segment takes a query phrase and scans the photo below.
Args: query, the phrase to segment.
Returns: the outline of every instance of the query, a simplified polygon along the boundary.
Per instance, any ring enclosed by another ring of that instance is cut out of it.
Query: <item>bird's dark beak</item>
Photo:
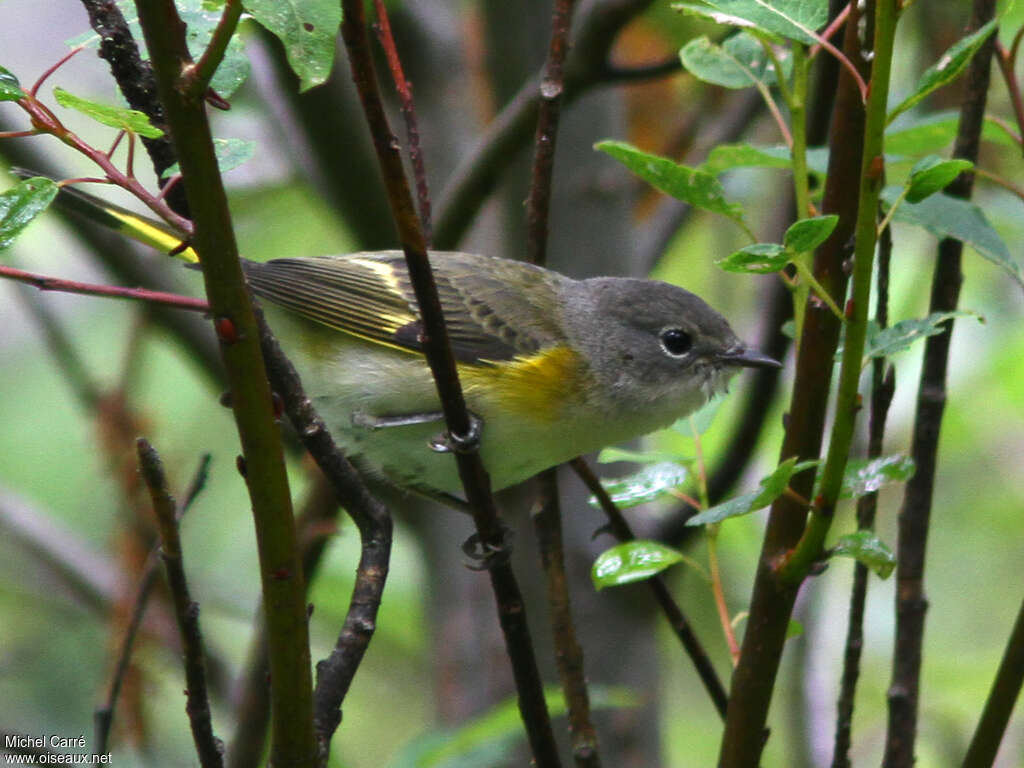
[[[722,354],[718,357],[719,362],[727,365],[757,368],[781,368],[782,364],[776,360],[755,350],[748,349],[744,347],[740,346]]]

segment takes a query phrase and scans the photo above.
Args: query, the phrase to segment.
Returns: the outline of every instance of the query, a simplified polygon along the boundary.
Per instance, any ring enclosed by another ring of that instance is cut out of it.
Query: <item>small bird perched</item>
[[[695,411],[724,388],[740,367],[778,367],[780,363],[743,345],[722,316],[690,291],[660,281],[606,277],[576,280],[531,264],[458,252],[431,252],[430,258],[467,406],[481,427],[480,450],[494,489],[504,488],[579,455],[651,432]],[[433,378],[421,350],[421,321],[401,251],[385,251],[310,258],[281,258],[262,263],[242,259],[243,270],[254,294],[280,310],[268,312],[268,321],[301,376],[305,389],[343,450],[363,470],[430,497],[457,497],[462,491],[455,460],[442,442],[445,426]],[[69,206],[126,234],[194,261],[192,249],[182,249],[180,232],[81,192],[67,187]]]

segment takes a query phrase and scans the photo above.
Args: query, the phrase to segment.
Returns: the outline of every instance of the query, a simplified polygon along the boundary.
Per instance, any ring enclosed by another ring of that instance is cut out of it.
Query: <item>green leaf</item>
[[[43,177],[33,177],[21,181],[12,188],[0,193],[0,250],[7,248],[18,234],[40,213],[48,207],[58,192],[58,186],[53,180]]]
[[[906,200],[911,203],[917,203],[942,190],[962,172],[974,167],[973,163],[967,160],[959,159],[946,160],[935,155],[928,155],[914,165],[905,184],[907,188]]]
[[[960,240],[974,249],[983,257],[1005,270],[1024,288],[1024,279],[1020,265],[1012,258],[1006,245],[989,223],[981,209],[974,203],[942,194],[935,194],[916,204],[907,203],[899,204],[892,219],[921,227],[939,238],[952,238]],[[897,187],[886,187],[881,194],[882,205],[888,210],[901,195],[901,189]]]
[[[865,358],[889,357],[908,348],[915,342],[928,336],[936,335],[942,332],[943,328],[942,324],[948,319],[956,317],[976,317],[980,322],[984,322],[983,318],[975,313],[967,311],[950,311],[933,313],[923,318],[903,320],[885,329],[878,329],[876,325],[870,330],[865,347]]]
[[[456,728],[446,729],[436,727],[408,741],[388,764],[390,768],[471,768],[507,764],[515,745],[523,740],[523,725],[516,697],[510,697]],[[623,709],[638,708],[641,703],[640,698],[630,689],[619,686],[592,685],[590,689],[590,705],[595,710]],[[557,718],[568,711],[559,686],[545,686],[544,696],[550,715]]]
[[[891,549],[871,530],[860,530],[856,532],[840,537],[832,551],[832,555],[847,556],[853,558],[877,574],[880,578],[885,579],[890,576],[896,564],[896,559]]]
[[[917,120],[905,123],[898,129],[890,128],[885,135],[885,151],[887,155],[900,155],[915,156],[928,152],[937,152],[947,147],[954,139],[958,129],[959,111],[950,110],[926,115]],[[998,123],[989,118],[985,118],[982,133],[983,140],[1005,146],[1016,147],[1016,143]]]
[[[839,216],[833,214],[798,220],[787,229],[783,241],[786,250],[793,254],[806,253],[812,251],[828,238],[837,225]]]
[[[746,228],[741,205],[728,202],[725,197],[724,189],[714,176],[706,172],[675,163],[669,159],[644,152],[625,142],[607,140],[595,144],[595,148],[608,154],[656,188],[695,207],[726,216]]]
[[[940,57],[939,61],[923,73],[913,92],[888,115],[887,123],[891,123],[898,115],[912,108],[931,93],[955,80],[965,69],[976,52],[996,28],[998,19],[993,19],[972,34],[960,40],[952,46]]]
[[[700,80],[732,89],[739,89],[753,86],[760,82],[767,86],[774,85],[777,81],[774,63],[766,54],[760,42],[749,34],[741,32],[729,38],[720,45],[713,42],[706,36],[693,39],[680,49],[680,58],[684,68]],[[785,51],[775,55],[783,69],[783,78],[788,80],[792,70],[791,53]]]
[[[16,101],[22,98],[24,94],[19,82],[15,75],[5,68],[0,67],[0,101]]]
[[[214,148],[219,170],[223,174],[245,163],[253,156],[255,149],[255,141],[234,138],[227,139],[213,139]],[[169,178],[181,172],[179,165],[175,163],[163,172],[162,178]]]
[[[711,150],[706,161],[697,168],[716,176],[726,171],[741,167],[757,167],[787,169],[793,165],[788,148],[781,146],[764,147],[744,143],[717,145]]]
[[[689,473],[686,468],[674,462],[662,462],[645,466],[636,473],[619,479],[609,480],[601,480],[602,485],[616,504],[622,508],[628,508],[654,500],[685,483]],[[589,502],[592,506],[599,508],[599,503],[595,497],[590,497]]]
[[[733,272],[767,274],[777,272],[784,268],[791,258],[791,254],[780,244],[772,243],[756,243],[744,247],[728,256],[714,262],[725,271]]]
[[[288,61],[300,80],[300,92],[324,82],[330,74],[335,54],[335,42],[341,20],[340,4],[335,0],[245,0],[245,7],[259,23],[280,39],[284,45]]]
[[[794,619],[790,619],[788,623],[785,639],[787,640],[792,639],[801,635],[804,633],[804,627],[802,623]]]
[[[702,2],[684,2],[672,4],[674,9],[707,18],[721,24],[750,28],[777,35],[809,45],[816,42],[814,31],[828,21],[828,0],[745,0],[702,0]]]
[[[665,451],[635,451],[614,446],[610,446],[601,450],[596,459],[598,463],[604,464],[618,462],[630,462],[638,464],[653,464],[661,462],[672,462],[685,464],[691,462],[693,458]]]
[[[124,107],[111,106],[78,97],[59,87],[54,87],[54,94],[56,101],[63,107],[76,110],[100,123],[117,129],[131,132],[145,138],[158,138],[163,136],[163,131],[151,124],[148,117],[142,112]]]
[[[675,432],[691,439],[695,439],[702,435],[709,429],[726,397],[725,393],[719,393],[714,396],[703,406],[691,415],[677,420],[671,427]]]
[[[815,466],[819,463],[818,460],[798,462],[796,457],[791,457],[777,466],[773,473],[761,480],[761,487],[759,491],[742,495],[703,511],[688,520],[686,526],[696,526],[720,522],[728,518],[744,515],[767,506],[785,491],[793,475]]]
[[[600,590],[610,586],[618,586],[644,580],[684,560],[683,553],[654,541],[644,540],[633,540],[615,546],[601,553],[596,559],[591,570],[592,581],[596,589]]]
[[[866,460],[850,460],[846,466],[839,498],[848,499],[857,498],[876,491],[887,485],[905,482],[913,475],[916,468],[912,458],[899,454]]]

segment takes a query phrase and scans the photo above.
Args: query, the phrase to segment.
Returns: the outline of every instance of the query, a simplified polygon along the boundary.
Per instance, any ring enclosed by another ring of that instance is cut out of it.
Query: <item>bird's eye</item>
[[[674,357],[681,357],[690,351],[693,345],[693,341],[691,335],[685,331],[679,328],[669,328],[662,331],[660,335],[661,344],[664,350],[670,355]]]

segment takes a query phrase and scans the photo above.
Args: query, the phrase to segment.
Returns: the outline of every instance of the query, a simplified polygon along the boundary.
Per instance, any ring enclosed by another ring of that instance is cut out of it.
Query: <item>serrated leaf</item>
[[[983,323],[983,319],[975,313],[966,311],[950,311],[933,313],[923,318],[903,320],[885,329],[878,329],[877,325],[870,329],[865,348],[865,358],[889,357],[908,348],[915,342],[928,336],[936,335],[942,332],[942,325],[946,320],[956,317],[975,317]]]
[[[781,244],[773,243],[756,243],[744,247],[728,256],[715,262],[723,270],[731,272],[767,274],[777,272],[784,268],[792,256]]]
[[[335,54],[335,41],[341,20],[340,4],[335,0],[246,0],[245,7],[257,21],[283,42],[289,64],[300,79],[300,93],[324,82],[330,74]]]
[[[57,194],[59,188],[53,180],[43,177],[33,177],[21,181],[12,188],[0,193],[0,250],[7,248],[19,233],[40,213],[47,208]]]
[[[689,473],[686,468],[674,462],[661,462],[643,467],[640,471],[622,478],[610,480],[601,480],[601,483],[613,501],[621,508],[628,508],[652,501],[685,483]],[[600,505],[595,497],[590,497],[589,504],[599,509]]]
[[[17,101],[24,95],[19,82],[15,75],[4,67],[0,67],[0,101]]]
[[[850,460],[846,466],[839,498],[848,499],[857,498],[876,491],[887,485],[905,482],[913,475],[916,467],[912,459],[904,455],[898,454],[866,460]]]
[[[601,553],[594,562],[591,571],[592,582],[597,590],[612,586],[617,586],[647,579],[684,560],[683,553],[654,541],[644,540],[634,540],[617,545]]]
[[[839,216],[833,214],[798,220],[787,229],[783,239],[783,244],[788,251],[794,254],[806,253],[812,251],[828,238],[837,225]]]
[[[989,223],[981,209],[974,203],[940,193],[932,196],[916,204],[904,202],[898,206],[893,216],[893,220],[915,225],[923,228],[939,238],[952,238],[960,240],[971,247],[983,257],[1005,270],[1024,288],[1024,277],[1020,265],[1012,258],[1006,245]],[[899,197],[901,192],[899,187],[886,187],[881,194],[882,205],[888,210]]]
[[[726,216],[745,227],[743,207],[726,199],[723,187],[713,175],[687,166],[678,164],[669,159],[644,152],[625,142],[608,140],[595,144],[595,148],[609,155],[656,188],[675,198],[696,207]]]
[[[761,486],[758,491],[739,496],[703,511],[688,520],[685,525],[696,526],[717,523],[729,518],[747,514],[767,506],[785,491],[793,475],[818,465],[818,460],[798,462],[796,457],[792,457],[778,465],[772,473],[761,480]]]
[[[817,41],[813,31],[825,24],[828,19],[828,0],[745,0],[702,0],[702,2],[685,2],[672,4],[674,9],[711,19],[717,23],[755,29],[787,38],[809,45]]]
[[[952,82],[963,72],[976,52],[997,27],[997,19],[993,19],[972,34],[960,40],[948,49],[936,63],[925,71],[920,78],[914,91],[889,114],[886,123],[891,123],[898,115],[912,108],[934,91]]]
[[[959,111],[951,110],[926,115],[917,120],[903,124],[898,128],[890,128],[885,135],[885,151],[887,155],[899,155],[916,156],[928,152],[937,152],[948,146],[954,139],[958,129]],[[1016,143],[1000,124],[989,118],[985,118],[982,131],[982,140],[1006,146],[1017,147]]]
[[[842,536],[838,540],[832,551],[832,555],[847,556],[853,558],[877,574],[880,578],[885,579],[889,577],[896,565],[896,558],[891,549],[871,530],[861,530],[854,533]]]
[[[928,155],[915,163],[905,184],[907,189],[906,200],[911,203],[917,203],[942,190],[962,172],[973,168],[973,163],[963,159],[951,159],[947,160],[934,155]]]
[[[120,130],[129,131],[145,138],[158,138],[163,136],[163,131],[151,124],[148,117],[142,112],[124,107],[112,106],[79,97],[59,87],[55,87],[53,92],[56,100],[63,107],[75,110],[102,124]]]
[[[214,148],[219,170],[223,174],[245,163],[253,156],[255,149],[255,141],[234,138],[227,139],[213,139]],[[163,171],[162,178],[169,178],[181,172],[178,162]]]
[[[753,86],[760,82],[767,86],[774,85],[778,79],[774,64],[758,41],[749,34],[741,32],[727,39],[720,45],[713,42],[706,36],[693,39],[680,49],[680,58],[684,68],[700,80],[732,89],[740,89]],[[775,55],[783,69],[783,78],[788,80],[792,70],[791,54],[787,51],[781,51]]]

